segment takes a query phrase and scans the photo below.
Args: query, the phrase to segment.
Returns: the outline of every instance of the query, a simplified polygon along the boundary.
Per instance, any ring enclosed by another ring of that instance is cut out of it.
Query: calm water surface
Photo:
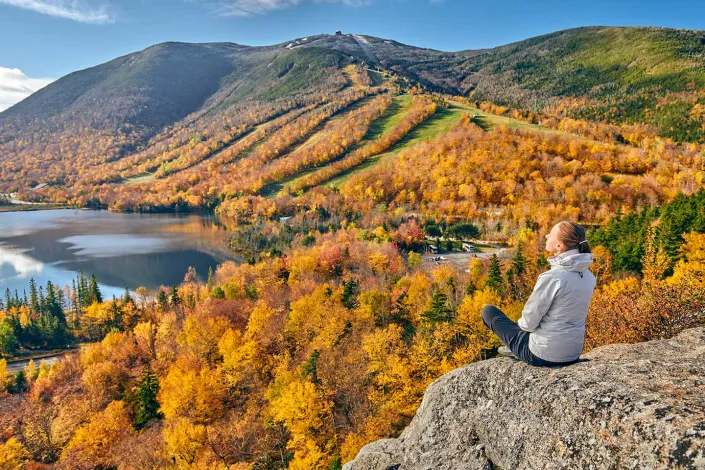
[[[44,211],[0,213],[0,296],[9,288],[13,293],[16,288],[20,295],[28,287],[29,279],[34,278],[38,285],[45,285],[49,280],[61,286],[69,285],[81,268],[87,276],[95,274],[105,298],[123,295],[125,287],[133,290],[142,285],[152,290],[161,285],[180,284],[189,266],[193,266],[201,277],[205,278],[210,268],[233,256],[225,243],[229,232],[225,221],[212,216],[159,214],[125,214],[87,210],[49,210]]]

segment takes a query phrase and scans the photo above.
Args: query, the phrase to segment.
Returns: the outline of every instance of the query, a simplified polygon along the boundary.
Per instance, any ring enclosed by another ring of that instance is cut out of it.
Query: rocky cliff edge
[[[634,344],[616,344],[598,348],[585,355],[574,365],[551,368],[536,368],[509,358],[485,360],[449,372],[430,385],[414,418],[398,439],[381,439],[362,448],[355,459],[344,466],[342,470],[509,469],[705,469],[705,328],[693,328],[671,339]]]

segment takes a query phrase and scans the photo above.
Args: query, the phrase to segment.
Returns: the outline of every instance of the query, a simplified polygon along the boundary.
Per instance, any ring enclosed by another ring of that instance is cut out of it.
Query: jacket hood
[[[550,264],[552,269],[555,268],[567,271],[583,271],[589,268],[592,263],[593,263],[594,257],[592,253],[580,253],[578,249],[570,249],[558,255],[550,257],[547,259]]]

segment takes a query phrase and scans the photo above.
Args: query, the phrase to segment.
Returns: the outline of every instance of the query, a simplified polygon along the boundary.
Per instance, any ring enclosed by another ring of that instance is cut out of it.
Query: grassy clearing
[[[368,96],[340,111],[322,123],[309,133],[309,137],[277,158],[283,158],[296,151],[301,151],[312,146],[331,135],[332,131],[346,119],[357,109],[367,104],[371,100],[376,96]],[[320,168],[314,167],[302,171],[293,176],[269,184],[259,191],[260,195],[266,197],[274,197],[287,185],[296,180]],[[356,149],[359,143],[350,147],[349,151]]]
[[[363,84],[363,80],[357,67],[353,64],[349,64],[342,69],[342,72],[348,81],[350,86],[359,87],[364,87],[367,86]]]
[[[538,125],[508,117],[486,113],[478,109],[462,103],[453,101],[452,107],[464,110],[472,115],[475,115],[474,122],[485,130],[490,130],[499,125],[504,125],[511,129],[515,129],[533,131],[551,134],[575,137],[575,135],[562,131],[542,127]]]
[[[464,113],[469,111],[466,109],[452,104],[450,108],[441,108],[424,122],[415,128],[387,152],[378,155],[367,160],[360,165],[345,172],[330,180],[326,185],[332,187],[341,185],[350,175],[358,172],[382,162],[389,161],[398,153],[428,139],[432,139],[448,131],[454,125],[458,122]]]
[[[534,124],[504,116],[489,114],[465,104],[453,101],[448,109],[441,108],[425,122],[417,127],[389,151],[369,159],[362,164],[330,180],[326,185],[334,188],[345,182],[350,175],[371,167],[381,162],[387,162],[400,152],[426,140],[433,139],[446,132],[459,121],[463,114],[468,113],[474,117],[473,121],[486,131],[492,130],[496,125],[504,125],[509,128],[584,139],[584,137],[578,136],[562,131],[550,129]]]
[[[378,86],[385,82],[385,78],[383,74],[381,72],[369,69],[367,69],[368,76],[369,76],[372,81],[372,85],[374,86]]]
[[[388,134],[399,124],[410,109],[412,104],[412,96],[408,95],[401,95],[393,97],[391,104],[382,116],[371,124],[368,132],[360,142],[360,146],[364,145],[369,142],[380,138]]]
[[[155,173],[143,173],[143,174],[128,178],[120,182],[120,184],[127,185],[133,185],[148,182],[155,178]]]
[[[382,137],[391,132],[401,121],[411,107],[412,97],[408,95],[400,95],[394,97],[390,105],[382,116],[371,124],[367,134],[356,144],[352,146],[346,154],[353,151],[369,142]],[[293,176],[272,184],[259,193],[266,197],[273,197],[290,184],[321,168],[322,167],[313,167],[305,170]],[[326,136],[325,129],[312,137],[302,147],[314,144]],[[334,119],[342,119],[339,117],[335,117],[328,121],[335,124]]]

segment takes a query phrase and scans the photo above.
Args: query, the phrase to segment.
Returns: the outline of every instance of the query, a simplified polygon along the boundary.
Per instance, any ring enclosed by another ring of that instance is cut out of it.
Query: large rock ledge
[[[415,417],[398,439],[379,440],[364,447],[353,461],[347,463],[342,470],[479,469],[658,469],[662,468],[705,469],[705,327],[687,330],[671,339],[629,345],[619,344],[600,347],[582,356],[581,362],[567,367],[535,368],[509,358],[486,360],[451,371],[434,382],[427,390]]]

